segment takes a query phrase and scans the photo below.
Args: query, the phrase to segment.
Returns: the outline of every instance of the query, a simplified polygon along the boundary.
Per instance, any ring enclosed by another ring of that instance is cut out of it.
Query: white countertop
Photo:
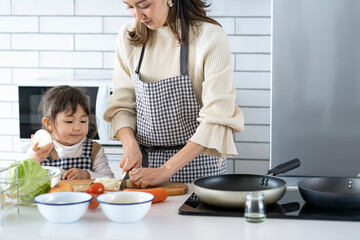
[[[5,214],[0,222],[0,240],[35,239],[49,239],[53,240],[58,239],[67,240],[78,239],[95,240],[112,239],[152,239],[156,240],[185,239],[213,239],[220,240],[227,239],[276,240],[289,239],[293,240],[318,239],[324,239],[328,240],[337,239],[359,239],[360,233],[360,222],[330,221],[293,220],[279,219],[267,219],[265,222],[256,224],[245,222],[243,218],[227,217],[184,216],[178,214],[178,209],[189,196],[192,191],[191,188],[188,194],[180,196],[171,196],[164,202],[153,204],[147,215],[140,221],[136,223],[124,224],[116,223],[109,221],[100,209],[96,210],[88,210],[85,214],[78,222],[66,224],[53,224],[46,221],[40,214],[36,206],[21,206],[19,217],[14,209]]]

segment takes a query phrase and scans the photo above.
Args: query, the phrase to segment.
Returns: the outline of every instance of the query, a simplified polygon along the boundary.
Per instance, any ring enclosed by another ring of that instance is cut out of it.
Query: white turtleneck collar
[[[54,148],[58,154],[59,158],[65,158],[76,157],[80,157],[82,153],[82,145],[86,138],[85,136],[80,142],[70,146],[64,145],[60,143],[53,139]]]

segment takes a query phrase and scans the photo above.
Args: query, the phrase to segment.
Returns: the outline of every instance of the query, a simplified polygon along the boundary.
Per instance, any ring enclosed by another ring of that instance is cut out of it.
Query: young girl
[[[42,122],[43,128],[52,134],[53,142],[41,148],[38,147],[38,143],[32,141],[32,145],[25,156],[41,162],[41,165],[60,167],[66,171],[61,179],[92,179],[105,176],[115,177],[108,164],[108,160],[101,145],[87,138],[89,132],[90,112],[89,104],[86,96],[82,89],[69,86],[58,86],[48,90],[44,95],[39,106],[39,111],[43,115]]]

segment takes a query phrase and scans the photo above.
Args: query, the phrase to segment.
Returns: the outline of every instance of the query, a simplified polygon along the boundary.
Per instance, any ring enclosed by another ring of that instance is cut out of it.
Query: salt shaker
[[[266,217],[266,206],[264,202],[264,194],[261,192],[249,192],[246,197],[246,200],[244,213],[244,217],[247,222],[256,223],[257,223],[265,221]]]

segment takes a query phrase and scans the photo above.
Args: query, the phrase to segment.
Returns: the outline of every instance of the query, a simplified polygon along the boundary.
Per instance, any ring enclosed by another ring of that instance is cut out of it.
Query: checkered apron
[[[134,74],[134,81],[136,100],[137,127],[135,136],[140,146],[143,156],[143,167],[157,168],[161,166],[181,149],[187,142],[195,132],[199,124],[197,120],[199,114],[200,108],[193,90],[188,72],[188,44],[181,45],[180,58],[180,64],[181,76],[164,79],[153,83],[148,83],[141,81],[139,72],[145,49],[143,45],[139,62]],[[224,174],[228,171],[225,158],[219,167],[219,158],[208,156],[201,154],[172,176],[169,181],[190,183],[195,179],[202,176]]]
[[[67,170],[73,168],[77,168],[87,170],[91,170],[91,157],[93,142],[89,139],[85,139],[83,146],[82,153],[81,157],[77,157],[60,159],[56,159],[50,160],[50,154],[47,158],[47,159],[41,162],[41,165],[46,166],[60,167],[61,168],[65,170]]]

